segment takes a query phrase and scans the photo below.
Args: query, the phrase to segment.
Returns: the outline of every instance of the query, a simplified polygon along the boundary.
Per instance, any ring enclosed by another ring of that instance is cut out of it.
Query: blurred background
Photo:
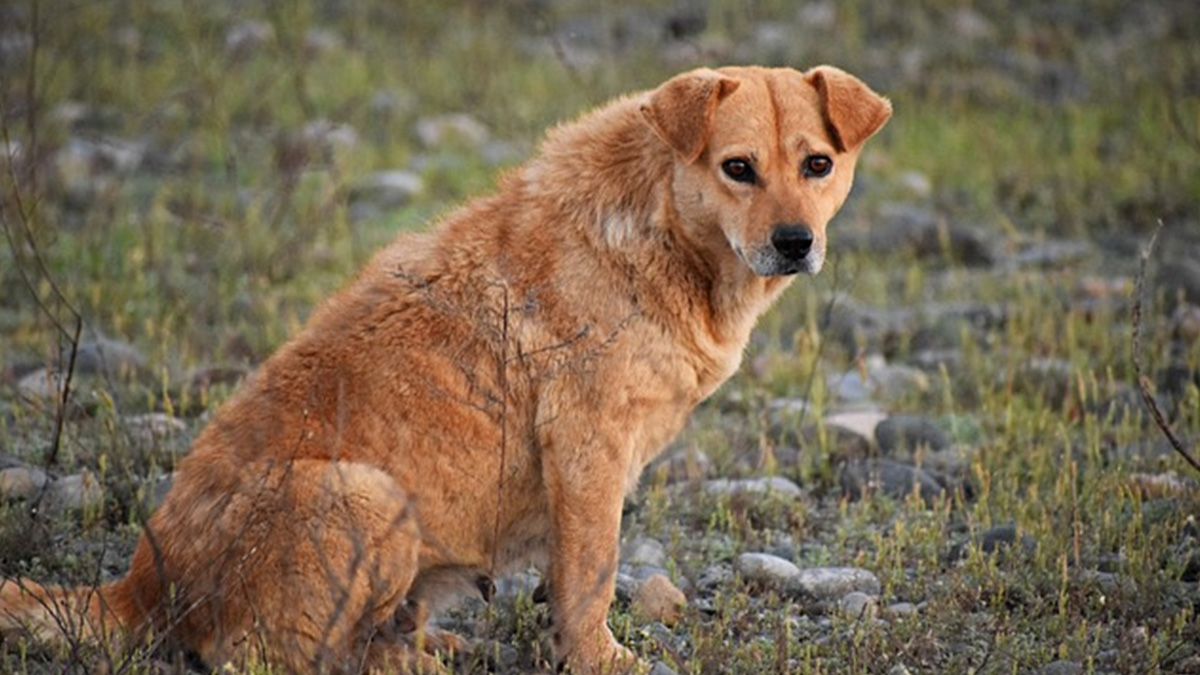
[[[661,631],[619,602],[614,620],[643,652],[664,655],[682,672],[1032,672],[1062,661],[1066,672],[1199,672],[1196,584],[1200,571],[1195,474],[1166,446],[1134,388],[1131,305],[1144,296],[1141,344],[1147,377],[1168,418],[1186,439],[1200,436],[1200,13],[1194,0],[917,0],[910,2],[744,0],[437,2],[406,0],[239,2],[12,0],[0,4],[0,502],[0,570],[41,576],[107,578],[120,573],[141,519],[170,485],[171,470],[211,411],[383,243],[492,188],[498,175],[531,155],[545,129],[620,94],[654,86],[677,72],[703,65],[841,66],[893,100],[896,115],[864,152],[853,197],[830,227],[831,262],[819,278],[799,280],[758,329],[742,372],[706,406],[649,477],[626,518],[627,536],[654,540],[670,561],[657,563],[689,595],[687,619]],[[868,594],[884,621],[867,630],[830,610],[842,600],[801,601],[762,580],[743,584],[739,555],[766,552],[798,565],[855,565],[878,579]],[[798,490],[783,502],[728,496],[710,482],[784,477]],[[517,606],[514,619],[482,632],[537,654]],[[1141,297],[1135,294],[1140,257],[1162,222]],[[897,618],[906,603],[919,618],[918,628]],[[1005,544],[1021,554],[991,558]]]

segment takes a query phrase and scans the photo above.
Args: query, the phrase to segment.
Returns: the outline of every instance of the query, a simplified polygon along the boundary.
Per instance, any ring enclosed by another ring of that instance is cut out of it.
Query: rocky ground
[[[267,10],[219,3],[196,13],[133,1],[54,14],[19,5],[0,7],[5,245],[0,245],[0,572],[86,584],[122,574],[140,524],[168,490],[174,465],[216,407],[381,242],[486,189],[502,169],[523,159],[550,122],[694,64],[842,64],[894,98],[896,117],[864,158],[854,196],[831,228],[832,263],[818,280],[802,280],[762,323],[740,373],[706,405],[648,472],[626,511],[613,629],[665,673],[1200,673],[1200,476],[1179,459],[1142,407],[1131,356],[1136,274],[1157,221],[1165,223],[1145,277],[1142,352],[1149,383],[1173,427],[1194,447],[1200,427],[1200,27],[1187,2],[921,3],[897,9],[867,2],[654,3],[646,7],[532,1],[503,6],[364,3],[357,9],[300,3]],[[533,572],[497,580],[493,601],[471,600],[439,621],[477,641],[478,650],[455,661],[459,672],[529,672],[547,669],[546,617]],[[0,671],[85,671],[104,654],[30,651],[9,639]],[[195,664],[162,648],[117,661],[115,671],[197,672]]]

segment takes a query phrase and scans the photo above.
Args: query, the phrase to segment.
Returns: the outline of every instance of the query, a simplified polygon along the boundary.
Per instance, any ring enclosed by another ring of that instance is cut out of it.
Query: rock
[[[877,613],[877,602],[875,598],[867,594],[860,591],[852,591],[841,598],[838,602],[838,609],[843,613],[851,617],[863,619],[874,619]]]
[[[0,498],[7,501],[18,500],[29,500],[35,498],[47,484],[48,476],[39,469],[32,467],[16,466],[0,470]]]
[[[864,439],[871,444],[876,438],[878,425],[888,418],[887,414],[879,411],[867,410],[868,411],[842,413],[828,416],[824,421],[827,428],[834,427],[848,432]]]
[[[791,596],[826,603],[834,603],[854,591],[877,597],[881,591],[881,584],[876,575],[865,569],[850,567],[819,567],[803,569],[787,579],[786,589]]]
[[[1085,671],[1084,666],[1078,662],[1066,660],[1057,660],[1044,666],[1037,671],[1037,675],[1082,675]]]
[[[109,338],[99,337],[94,339],[81,341],[75,353],[74,371],[76,375],[88,375],[95,374],[122,381],[151,378],[152,374],[147,367],[144,358],[138,349],[129,343]],[[64,369],[70,362],[70,350],[64,350],[60,356],[60,364]]]
[[[1016,267],[1032,267],[1042,269],[1060,269],[1065,266],[1079,262],[1092,255],[1094,250],[1091,244],[1083,241],[1056,240],[1043,242],[1026,247],[1015,254],[1010,261]]]
[[[251,20],[246,20],[233,25],[225,34],[225,48],[228,53],[244,56],[263,47],[274,38],[273,30],[270,24],[263,21]]]
[[[792,481],[781,477],[774,476],[750,479],[716,479],[707,481],[703,484],[703,488],[706,493],[713,496],[727,496],[751,494],[771,494],[791,498],[797,498],[802,497],[804,493],[798,485]]]
[[[687,604],[686,595],[665,576],[661,574],[655,574],[642,581],[635,592],[631,605],[634,611],[652,621],[658,621],[668,626],[674,625],[682,617],[682,610]]]
[[[146,413],[148,414],[132,415],[121,418],[121,425],[135,441],[145,444],[151,444],[172,439],[186,431],[186,424],[182,421],[164,413]]]
[[[895,399],[911,393],[927,391],[930,385],[928,375],[920,369],[902,365],[888,364],[882,355],[867,356],[860,368],[854,368],[827,378],[827,384],[831,392],[840,400],[847,403],[863,403],[876,396],[887,399]]]
[[[427,148],[433,148],[447,142],[452,138],[456,138],[477,148],[488,142],[490,134],[486,126],[473,117],[465,113],[450,113],[442,115],[422,118],[417,121],[415,127],[415,132],[419,141]]]
[[[53,404],[58,400],[62,385],[57,374],[53,371],[48,369],[39,369],[20,378],[16,385],[17,394],[23,399],[33,404]]]
[[[44,497],[44,507],[53,512],[94,512],[103,506],[104,490],[94,475],[85,469],[82,473],[63,477],[50,483]]]
[[[899,602],[888,605],[883,612],[884,616],[894,620],[903,619],[914,617],[918,614],[918,609],[915,604],[908,602]]]
[[[887,675],[911,675],[911,671],[902,663],[897,663],[889,669]]]
[[[1193,305],[1200,305],[1200,262],[1189,259],[1179,259],[1164,263],[1159,268],[1155,278],[1154,289],[1158,292],[1163,292],[1170,302],[1174,301],[1177,297]]]
[[[359,134],[347,124],[335,123],[322,119],[309,121],[300,131],[300,140],[309,147],[326,154],[344,152],[352,149],[359,145]]]
[[[359,181],[349,191],[349,209],[352,218],[361,219],[382,212],[404,207],[424,190],[424,181],[418,174],[402,170],[388,170],[374,173]]]
[[[640,584],[632,575],[619,571],[617,572],[615,580],[615,587],[614,594],[617,601],[626,605],[632,602]]]
[[[306,31],[304,38],[304,49],[309,57],[325,55],[339,50],[342,46],[342,41],[338,34],[328,29],[314,27]]]
[[[913,415],[894,415],[880,422],[875,430],[875,436],[882,454],[892,456],[909,456],[922,449],[929,451],[939,451],[950,447],[950,439],[940,427],[926,418]]]
[[[650,537],[639,536],[625,544],[622,548],[620,556],[621,562],[632,566],[649,566],[662,567],[666,561],[666,551],[662,543]]]
[[[849,462],[842,469],[840,480],[843,492],[853,500],[858,500],[869,494],[878,492],[899,500],[905,499],[916,490],[924,501],[929,504],[946,493],[944,486],[934,477],[926,471],[909,465],[882,459],[868,459]]]
[[[799,568],[792,563],[776,556],[764,553],[745,553],[738,556],[735,562],[735,566],[739,574],[746,580],[756,584],[768,587],[783,588],[791,578],[800,573]]]
[[[695,587],[698,592],[709,594],[717,589],[730,583],[734,578],[734,571],[727,565],[722,564],[705,568],[695,580]]]
[[[678,675],[676,671],[661,661],[656,661],[651,668],[649,675]]]
[[[984,531],[975,536],[971,543],[983,553],[993,555],[1015,548],[1019,543],[1020,551],[1029,556],[1037,549],[1037,540],[1031,535],[1026,533],[1018,537],[1017,527],[1013,524],[1005,524],[995,526]],[[949,557],[951,562],[965,559],[969,553],[968,544],[959,544],[952,548]]]
[[[1175,310],[1172,315],[1169,326],[1174,338],[1186,344],[1193,343],[1200,339],[1200,306],[1186,303],[1181,303]]]
[[[1140,495],[1142,500],[1178,497],[1196,490],[1197,484],[1194,479],[1181,477],[1172,471],[1162,474],[1134,473],[1128,476],[1128,482],[1131,488]]]

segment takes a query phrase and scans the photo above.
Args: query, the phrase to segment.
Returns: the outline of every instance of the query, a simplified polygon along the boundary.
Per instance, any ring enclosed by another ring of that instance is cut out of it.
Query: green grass
[[[76,393],[87,413],[68,416],[57,473],[89,469],[104,481],[107,499],[100,513],[32,518],[19,504],[0,507],[0,570],[83,581],[120,573],[150,491],[145,477],[168,472],[204,419],[188,416],[186,432],[168,441],[140,442],[121,426],[132,412],[196,409],[184,385],[193,369],[216,364],[253,367],[299,328],[312,308],[399,231],[423,228],[457,203],[488,190],[504,167],[533,151],[543,129],[622,92],[648,87],[691,65],[753,61],[804,67],[829,61],[861,75],[892,98],[897,114],[862,158],[860,189],[833,228],[870,233],[886,203],[909,203],[984,229],[1006,251],[1047,239],[1119,240],[1135,249],[1162,218],[1170,240],[1155,259],[1196,256],[1200,165],[1200,26],[1192,12],[1150,4],[1148,19],[1125,3],[849,2],[832,3],[830,26],[784,0],[711,1],[703,11],[708,27],[665,53],[634,30],[679,6],[540,2],[192,3],[126,0],[115,2],[16,3],[0,10],[1,37],[36,34],[36,57],[0,57],[0,114],[11,155],[0,160],[4,226],[21,244],[0,246],[0,452],[38,464],[50,448],[55,416],[16,395],[17,375],[46,363],[64,344],[48,315],[67,320],[50,280],[82,315],[86,331],[129,341],[143,354],[148,372],[124,382],[83,376]],[[699,411],[683,437],[708,454],[720,475],[757,473],[752,457],[775,446],[768,406],[773,398],[812,395],[811,423],[834,407],[820,373],[849,368],[860,355],[821,332],[821,318],[833,291],[873,308],[956,301],[1003,305],[1008,320],[977,332],[952,324],[962,360],[888,406],[942,421],[970,451],[967,469],[975,494],[927,506],[917,498],[844,501],[826,434],[802,447],[798,466],[780,470],[800,480],[808,495],[797,502],[714,500],[648,478],[625,529],[666,541],[676,578],[688,578],[790,535],[801,564],[858,565],[874,571],[883,582],[883,602],[924,602],[916,617],[877,624],[811,612],[735,580],[665,633],[618,606],[612,625],[631,645],[688,673],[884,673],[901,662],[915,673],[1026,673],[1059,657],[1079,661],[1091,672],[1200,673],[1196,584],[1180,581],[1198,547],[1196,488],[1164,497],[1141,494],[1133,474],[1189,471],[1172,455],[1132,450],[1160,440],[1144,417],[1111,415],[1102,405],[1133,382],[1126,293],[1093,309],[1074,300],[1081,277],[1132,278],[1137,260],[1104,250],[1053,269],[967,270],[947,260],[838,251],[838,273],[800,282],[764,320],[746,368]],[[427,190],[402,209],[358,221],[346,207],[350,188],[372,171],[412,166],[421,159]],[[418,118],[467,111],[514,153],[497,164],[466,143],[423,149],[412,131]],[[533,667],[549,650],[539,634],[545,611],[524,600],[488,610],[487,636],[518,648],[521,668]],[[1196,372],[1200,343],[1172,338],[1166,321],[1175,300],[1151,288],[1145,331],[1145,358],[1156,372],[1173,362]],[[124,173],[64,161],[75,143],[112,141],[145,147],[140,168]],[[961,561],[948,561],[950,549],[1004,522],[1037,539],[1037,550],[992,557],[970,546]],[[614,29],[581,66],[555,54],[591,44],[562,30],[585,22]],[[1200,437],[1200,392],[1191,384],[1175,402],[1175,425],[1188,438]],[[55,673],[64,656],[9,651],[0,670]],[[353,129],[357,142],[329,145],[305,135],[316,120]],[[270,37],[231,51],[226,40],[234,27],[258,26]],[[982,16],[991,28],[972,40],[952,34],[964,12]],[[1031,358],[1062,362],[1066,372],[1041,378],[1028,371]],[[1098,561],[1120,556],[1118,580],[1097,576]],[[213,409],[230,390],[204,392],[198,408]],[[665,655],[663,641],[676,640],[682,664]],[[770,41],[767,23],[786,27],[785,40]],[[888,356],[908,358],[907,333]],[[929,192],[911,186],[914,172],[926,180]],[[135,673],[159,667],[139,656]]]

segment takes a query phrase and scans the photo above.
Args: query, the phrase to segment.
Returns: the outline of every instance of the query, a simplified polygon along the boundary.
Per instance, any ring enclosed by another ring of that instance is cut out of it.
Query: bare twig
[[[1158,224],[1149,242],[1141,254],[1139,270],[1135,281],[1134,298],[1132,309],[1132,358],[1135,370],[1135,380],[1142,399],[1156,424],[1166,437],[1175,451],[1196,471],[1200,473],[1200,463],[1174,431],[1167,420],[1151,390],[1152,386],[1151,380],[1145,375],[1141,359],[1141,327],[1142,299],[1148,261],[1163,227],[1163,222],[1159,219]]]

